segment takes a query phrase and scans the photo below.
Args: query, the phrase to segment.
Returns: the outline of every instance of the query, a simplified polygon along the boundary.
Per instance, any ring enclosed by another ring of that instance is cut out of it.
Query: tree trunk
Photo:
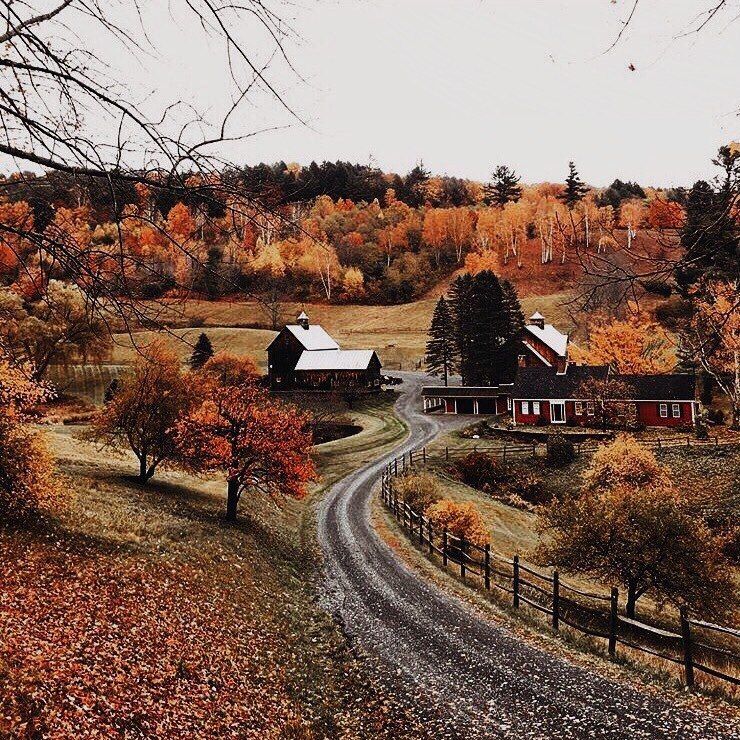
[[[237,521],[237,507],[239,499],[239,482],[235,479],[229,479],[227,487],[227,506],[226,517],[227,521]]]
[[[147,458],[145,454],[142,454],[139,458],[139,472],[138,479],[141,484],[145,484],[152,475],[147,475],[148,471],[147,464]]]

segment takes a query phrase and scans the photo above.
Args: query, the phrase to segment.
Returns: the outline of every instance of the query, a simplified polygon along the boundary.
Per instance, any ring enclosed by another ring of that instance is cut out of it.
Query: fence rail
[[[536,457],[540,448],[545,448],[545,442],[535,440],[531,441],[511,442],[503,440],[499,442],[485,443],[477,443],[473,445],[448,446],[414,451],[410,453],[412,461],[414,455],[422,454],[430,459],[443,459],[447,461],[464,457],[472,452],[490,454],[503,460],[519,458]],[[722,439],[717,436],[702,440],[689,436],[684,437],[658,438],[647,440],[638,440],[638,445],[656,452],[680,448],[701,449],[716,449],[736,446],[740,446],[740,439]],[[588,440],[573,443],[576,455],[593,454],[600,446],[609,440]]]
[[[492,549],[490,542],[483,545],[465,540],[437,527],[426,517],[398,497],[393,480],[415,466],[415,462],[426,461],[430,456],[426,448],[405,453],[390,462],[381,474],[381,496],[387,508],[415,542],[431,556],[440,556],[443,568],[456,567],[462,579],[474,578],[476,584],[488,591],[497,590],[508,595],[514,608],[519,608],[524,604],[547,617],[553,630],[559,630],[561,623],[592,637],[607,640],[609,657],[614,658],[619,645],[683,666],[684,683],[690,688],[695,685],[694,671],[699,671],[735,685],[740,684],[740,630],[692,618],[682,608],[679,612],[680,633],[619,614],[619,590],[613,587],[608,595],[584,590],[561,580],[558,571],[545,572],[531,565],[523,563],[519,555],[508,558]],[[704,632],[717,637],[733,646],[714,644],[698,637]]]

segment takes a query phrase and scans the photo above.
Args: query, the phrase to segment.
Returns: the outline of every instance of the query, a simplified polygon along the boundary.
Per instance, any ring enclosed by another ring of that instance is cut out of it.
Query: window
[[[529,413],[529,402],[527,401],[522,401],[521,404],[521,410],[523,415],[528,415]]]
[[[538,415],[540,414],[540,402],[538,401],[533,401],[532,404],[532,413]]]
[[[595,414],[595,406],[593,401],[587,401],[587,412],[589,416],[594,416]]]
[[[667,418],[668,416],[668,406],[666,403],[663,403],[659,404],[659,416],[662,418]]]
[[[512,401],[511,397],[507,397],[507,410],[510,411],[512,410]]]
[[[576,401],[575,404],[575,414],[579,416],[583,415],[583,402],[581,401]]]
[[[680,418],[681,416],[681,409],[680,404],[676,403],[675,403],[673,404],[672,405],[672,414],[673,418]]]

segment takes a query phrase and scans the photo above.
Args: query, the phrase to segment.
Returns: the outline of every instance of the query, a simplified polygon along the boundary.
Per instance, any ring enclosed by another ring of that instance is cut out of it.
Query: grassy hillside
[[[291,322],[302,309],[308,313],[312,322],[321,324],[346,348],[375,348],[387,369],[411,369],[423,358],[427,332],[436,299],[431,297],[413,303],[388,306],[305,304],[287,302],[283,308],[284,320]],[[160,314],[160,319],[173,327],[169,339],[186,358],[201,331],[207,332],[216,349],[251,355],[264,367],[266,347],[275,333],[265,329],[245,328],[266,325],[267,318],[260,305],[252,302],[213,302],[194,300],[170,303]],[[568,331],[573,327],[567,304],[573,294],[565,292],[541,296],[522,296],[523,309],[526,316],[538,310],[561,329]],[[155,332],[138,332],[132,335],[117,335],[113,359],[116,364],[130,362],[135,356],[135,345],[142,346],[152,340]]]
[[[311,535],[313,503],[323,486],[398,441],[406,432],[391,413],[392,393],[353,413],[365,430],[356,436],[322,446],[315,452],[322,478],[311,498],[280,507],[259,498],[245,498],[237,525],[223,524],[224,482],[218,479],[199,479],[174,471],[160,473],[143,489],[128,477],[136,469],[130,455],[112,459],[63,425],[48,428],[60,471],[73,498],[62,516],[34,528],[0,528],[0,569],[5,574],[0,602],[0,737],[238,737],[242,738],[401,737],[413,722],[376,686],[372,667],[350,650],[335,622],[318,607],[314,584],[322,566]]]

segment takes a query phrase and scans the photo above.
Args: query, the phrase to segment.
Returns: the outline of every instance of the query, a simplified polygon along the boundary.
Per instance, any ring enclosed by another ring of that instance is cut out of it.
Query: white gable
[[[305,349],[310,351],[331,350],[338,350],[340,345],[319,325],[310,325],[307,329],[300,325],[287,325],[286,328],[295,336]]]
[[[563,334],[550,324],[545,324],[543,329],[536,325],[529,324],[525,327],[527,331],[555,352],[561,357],[567,356],[568,334]]]

